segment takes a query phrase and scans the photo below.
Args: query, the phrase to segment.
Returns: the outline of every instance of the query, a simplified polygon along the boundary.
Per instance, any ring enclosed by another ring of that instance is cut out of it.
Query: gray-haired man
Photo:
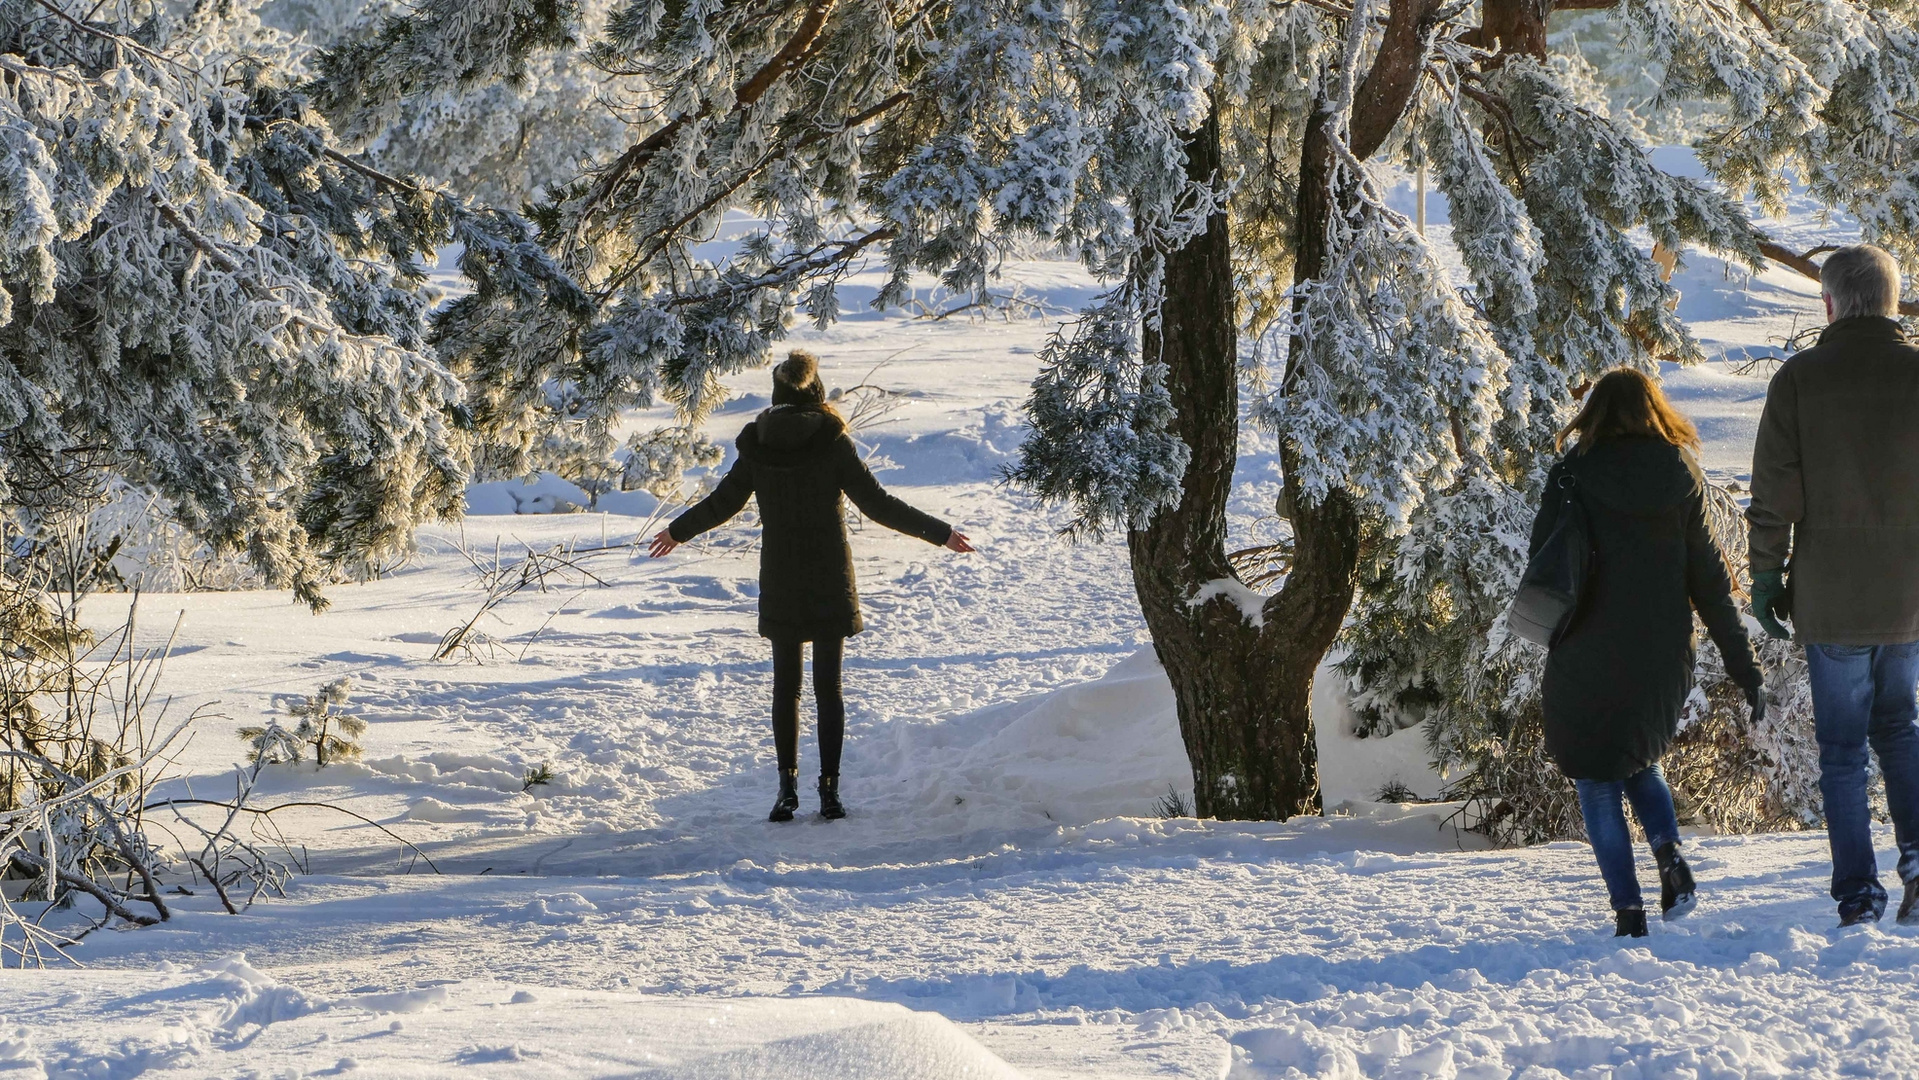
[[[1779,620],[1788,617],[1806,650],[1821,763],[1821,787],[1833,861],[1831,891],[1843,926],[1880,918],[1886,903],[1870,836],[1867,788],[1868,745],[1879,758],[1899,852],[1898,871],[1905,885],[1898,921],[1919,922],[1919,684],[1919,354],[1896,322],[1901,273],[1890,255],[1875,246],[1857,245],[1832,252],[1820,275],[1829,321],[1816,346],[1789,359],[1771,381],[1755,445],[1749,522],[1753,612],[1772,637],[1789,637]]]

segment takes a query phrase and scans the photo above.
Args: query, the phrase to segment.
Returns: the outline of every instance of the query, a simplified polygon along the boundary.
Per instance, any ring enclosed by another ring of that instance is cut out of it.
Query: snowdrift
[[[133,1077],[155,1069],[171,1075],[356,1075],[395,1079],[421,1077],[720,1080],[1017,1080],[1021,1075],[947,1020],[892,1004],[829,997],[690,999],[511,986],[482,980],[454,982],[401,992],[315,997],[264,974],[235,954],[198,970],[150,973],[0,973],[0,985],[15,1002],[38,998],[17,1014],[32,1019],[0,1041],[0,1069],[42,1076]]]
[[[969,828],[1045,824],[1078,825],[1114,818],[1148,816],[1169,800],[1192,806],[1192,777],[1179,729],[1172,688],[1150,646],[1116,663],[1102,678],[931,724],[897,725],[881,763],[911,790],[911,814],[963,816]],[[1416,728],[1385,738],[1358,739],[1339,673],[1323,666],[1315,682],[1314,707],[1325,806],[1374,801],[1382,789],[1395,782],[1424,798],[1437,797],[1442,782],[1428,762],[1424,742]]]

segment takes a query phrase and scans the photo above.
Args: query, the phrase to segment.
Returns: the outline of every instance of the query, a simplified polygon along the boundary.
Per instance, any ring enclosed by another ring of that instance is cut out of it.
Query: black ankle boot
[[[1684,916],[1694,907],[1696,900],[1696,885],[1690,868],[1679,849],[1677,841],[1659,847],[1654,851],[1661,883],[1661,903],[1662,917],[1669,921]]]
[[[797,790],[797,769],[789,770],[781,769],[780,774],[779,794],[767,820],[773,822],[791,821],[799,805]]]
[[[1616,928],[1615,937],[1629,937],[1640,938],[1648,936],[1647,920],[1643,909],[1635,908],[1615,912]]]
[[[839,777],[823,775],[819,778],[818,789],[820,800],[820,812],[822,817],[828,820],[837,820],[846,817],[846,812],[839,795]]]

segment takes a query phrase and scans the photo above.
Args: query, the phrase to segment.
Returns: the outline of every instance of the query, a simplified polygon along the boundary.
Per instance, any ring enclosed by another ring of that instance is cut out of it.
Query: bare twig
[[[199,870],[203,878],[211,885],[220,901],[228,913],[235,915],[240,913],[229,897],[218,876],[211,870],[197,857],[189,856],[188,861]]]
[[[615,548],[608,544],[596,549],[580,549],[570,544],[556,544],[553,548],[543,551],[528,550],[525,556],[513,563],[503,563],[496,553],[491,566],[484,565],[469,552],[464,553],[479,573],[484,595],[480,606],[466,621],[447,632],[433,658],[443,660],[462,650],[472,657],[472,646],[479,641],[478,624],[512,597],[528,589],[548,590],[550,579],[556,578],[571,586],[606,585],[605,581],[580,563],[581,555]],[[629,545],[619,545],[618,550],[626,550]]]
[[[270,817],[274,812],[296,808],[316,808],[344,814],[375,828],[400,844],[424,861],[435,874],[442,873],[430,857],[415,845],[380,823],[356,812],[330,803],[306,800],[298,800],[281,803],[270,807],[238,806],[235,812]],[[233,803],[219,800],[175,797],[146,803],[143,809],[189,805],[207,805],[233,808]]]
[[[113,915],[136,925],[146,926],[158,924],[161,920],[154,916],[141,915],[127,908],[111,893],[90,879],[51,866],[48,861],[21,848],[13,848],[6,853],[10,861],[33,873],[43,874],[51,867],[55,879],[61,884],[89,895],[99,902]]]

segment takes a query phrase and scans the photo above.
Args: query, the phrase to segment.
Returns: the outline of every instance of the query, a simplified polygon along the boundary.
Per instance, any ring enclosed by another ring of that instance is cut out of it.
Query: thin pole
[[[1415,223],[1418,232],[1423,238],[1426,234],[1427,218],[1427,176],[1425,163],[1422,157],[1416,172],[1416,194]]]

